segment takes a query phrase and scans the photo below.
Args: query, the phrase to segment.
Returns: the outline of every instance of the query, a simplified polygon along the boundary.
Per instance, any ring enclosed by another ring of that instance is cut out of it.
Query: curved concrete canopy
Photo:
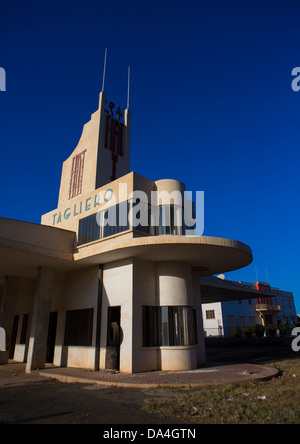
[[[168,261],[177,261],[189,263],[199,271],[200,275],[204,276],[232,271],[249,265],[252,261],[252,253],[250,248],[239,241],[221,238],[204,236],[180,236],[172,235],[133,237],[133,232],[124,233],[81,246],[74,250],[76,243],[76,233],[51,227],[19,221],[16,221],[0,218],[0,278],[4,276],[15,276],[35,278],[38,267],[45,266],[64,271],[69,271],[92,265],[103,264],[132,257],[139,258],[155,262]]]
[[[204,236],[189,236],[164,235],[162,236],[151,236],[134,238],[121,240],[121,237],[109,242],[98,242],[79,247],[77,251],[74,255],[74,261],[83,264],[103,264],[114,261],[131,257],[136,257],[154,262],[171,261],[177,261],[189,263],[200,272],[202,276],[232,271],[249,265],[253,261],[251,248],[239,241],[221,238]]]

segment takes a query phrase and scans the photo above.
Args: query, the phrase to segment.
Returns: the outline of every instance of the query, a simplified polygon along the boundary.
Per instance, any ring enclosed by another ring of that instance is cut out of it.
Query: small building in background
[[[261,324],[266,328],[272,326],[278,329],[280,324],[286,324],[289,326],[297,325],[298,321],[294,300],[293,293],[275,288],[266,283],[260,282],[251,283],[230,281],[225,279],[224,274],[219,277],[205,277],[201,278],[201,283],[203,322],[206,337],[213,336],[219,336],[230,337],[234,336],[237,328],[243,331],[247,327],[253,327],[257,324]],[[213,298],[216,302],[210,302]]]

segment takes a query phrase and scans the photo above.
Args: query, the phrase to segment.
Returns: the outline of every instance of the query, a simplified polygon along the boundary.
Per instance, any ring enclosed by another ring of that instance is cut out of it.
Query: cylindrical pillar
[[[188,370],[197,368],[197,345],[192,343],[191,336],[191,324],[193,321],[193,291],[191,266],[185,263],[174,261],[157,263],[157,273],[158,303],[162,308],[162,333],[166,338],[165,343],[160,348],[160,364],[161,370]]]

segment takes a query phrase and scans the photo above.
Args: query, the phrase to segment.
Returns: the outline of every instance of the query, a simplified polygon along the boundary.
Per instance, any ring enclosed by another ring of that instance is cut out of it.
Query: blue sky
[[[252,247],[254,261],[249,267],[227,274],[227,278],[252,282],[256,280],[256,266],[259,280],[266,281],[266,268],[272,286],[294,292],[297,308],[300,313],[299,249],[300,245],[299,228],[300,224],[299,193],[300,94],[291,90],[292,69],[300,65],[299,28],[300,4],[296,1],[225,1],[119,1],[109,2],[100,0],[70,1],[2,0],[0,20],[0,64],[7,73],[7,92],[0,92],[1,204],[0,216],[39,223],[42,214],[56,208],[62,163],[77,145],[83,126],[97,108],[102,79],[104,51],[108,48],[105,90],[108,98],[124,108],[126,104],[127,82],[127,66],[131,67],[130,105],[132,113],[131,169],[151,179],[174,178],[185,182],[187,190],[205,192],[205,235],[237,239]]]

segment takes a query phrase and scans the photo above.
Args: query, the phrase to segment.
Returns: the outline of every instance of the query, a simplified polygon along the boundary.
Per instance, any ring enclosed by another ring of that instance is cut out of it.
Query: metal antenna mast
[[[107,52],[107,48],[105,48],[104,66],[103,73],[102,89],[102,93],[104,90],[105,76],[106,68],[106,64]]]
[[[127,97],[127,109],[129,109],[129,100],[130,84],[130,65],[128,68],[128,82]]]

